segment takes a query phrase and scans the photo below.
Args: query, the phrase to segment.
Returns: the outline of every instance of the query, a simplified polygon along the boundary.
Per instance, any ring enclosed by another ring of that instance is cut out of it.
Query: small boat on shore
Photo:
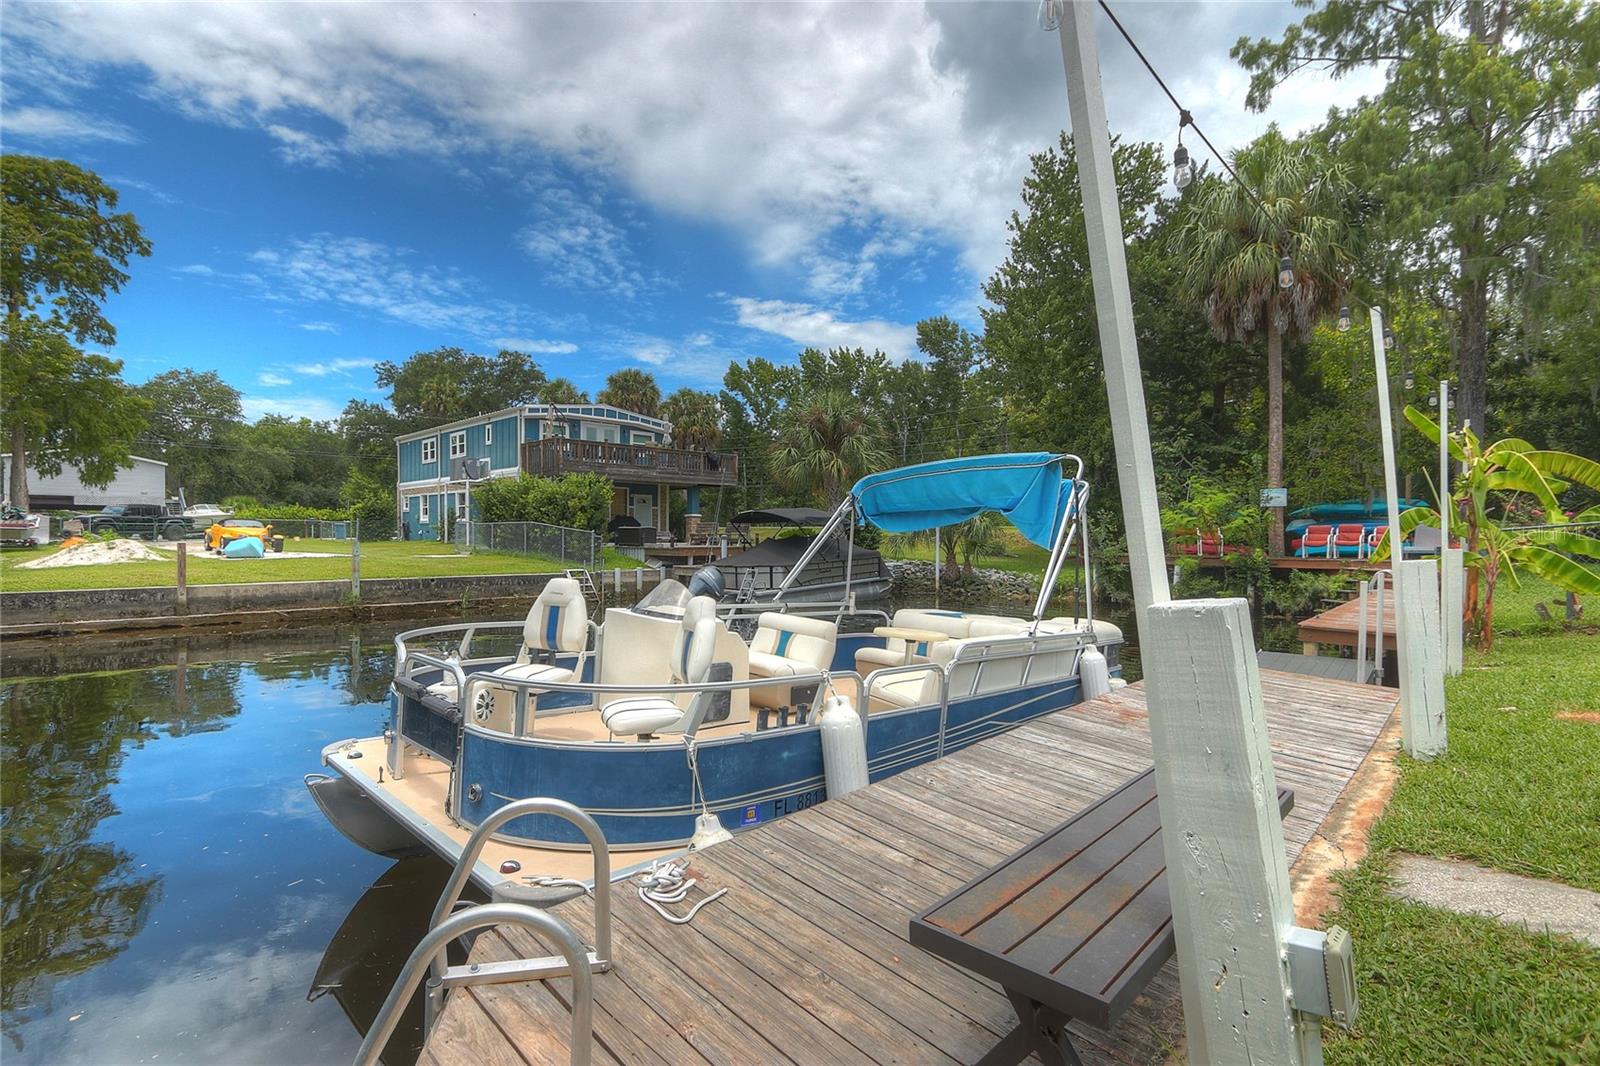
[[[851,552],[848,589],[860,604],[887,596],[891,582],[888,569],[878,551],[847,543],[841,535],[824,542],[816,531],[828,524],[830,514],[811,508],[765,508],[743,511],[728,521],[744,542],[743,548],[716,561],[715,566],[723,574],[728,589],[752,600],[773,599],[792,573],[796,575],[784,598],[788,603],[833,602],[843,597],[847,589],[845,551]],[[757,542],[749,531],[756,526],[778,526],[779,533]],[[796,567],[803,558],[810,560],[802,570]]]
[[[321,754],[328,773],[307,775],[312,796],[340,832],[367,849],[393,856],[429,849],[454,862],[472,829],[508,802],[537,795],[580,806],[602,827],[619,873],[795,811],[956,750],[1093,694],[1119,673],[1120,629],[1094,619],[1087,594],[1083,618],[1044,618],[1054,580],[1075,544],[1087,566],[1085,505],[1090,491],[1073,456],[1027,452],[949,460],[870,475],[856,484],[767,604],[725,604],[669,579],[631,607],[611,607],[595,622],[576,580],[552,579],[524,620],[427,627],[397,636],[390,723],[382,735],[339,741]],[[894,614],[856,609],[849,596],[854,529],[864,521],[895,533],[951,524],[991,509],[1006,515],[1024,535],[1052,552],[1031,618],[906,609]],[[471,876],[489,892],[521,899],[591,876],[585,839],[569,822],[546,814],[512,820],[488,842]],[[845,595],[835,603],[791,604],[788,582],[837,533],[845,534]],[[729,624],[752,615],[755,635],[744,640]],[[489,652],[482,644],[509,636],[517,647]]]

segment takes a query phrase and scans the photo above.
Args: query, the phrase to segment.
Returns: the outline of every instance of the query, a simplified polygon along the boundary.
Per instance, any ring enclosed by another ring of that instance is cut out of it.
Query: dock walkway
[[[1361,604],[1359,599],[1353,599],[1304,620],[1298,625],[1298,634],[1307,655],[1316,655],[1318,645],[1326,644],[1355,648],[1359,641],[1361,618]],[[1385,650],[1393,651],[1397,648],[1395,599],[1392,594],[1384,597],[1382,618],[1384,645]],[[1370,649],[1379,619],[1375,595],[1367,603],[1367,638]]]
[[[844,797],[747,831],[695,857],[689,873],[700,881],[678,912],[713,890],[731,889],[684,927],[667,924],[622,881],[613,897],[615,971],[595,978],[594,1061],[634,1063],[968,1063],[978,1061],[1016,1022],[1000,988],[908,945],[909,917],[1152,764],[1143,688],[1137,685],[1043,718]],[[1265,671],[1261,673],[1278,786],[1294,789],[1296,806],[1283,825],[1291,862],[1312,837],[1379,736],[1397,701],[1394,691]],[[535,1066],[568,1062],[570,980],[475,987],[454,991],[419,1061],[429,1066]],[[1162,1061],[1184,1034],[1175,963],[1168,963],[1111,1034],[1073,1024],[1073,1039],[1086,1062],[1149,1063]],[[547,953],[528,933],[492,930],[477,939],[471,959],[482,962]],[[592,902],[585,897],[554,909],[584,937],[592,936]]]

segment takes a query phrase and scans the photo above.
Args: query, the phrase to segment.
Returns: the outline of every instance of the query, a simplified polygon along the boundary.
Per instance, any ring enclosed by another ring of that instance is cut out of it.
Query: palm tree
[[[424,382],[421,389],[420,405],[422,412],[430,418],[437,419],[451,417],[459,413],[462,397],[461,389],[458,383],[451,379],[443,377],[437,377]]]
[[[661,417],[672,423],[674,444],[681,448],[703,451],[715,451],[721,439],[721,411],[716,396],[684,386],[671,394],[661,406]]]
[[[596,396],[596,402],[620,408],[655,418],[659,411],[661,402],[660,388],[651,373],[635,368],[624,368],[609,375],[603,388]]]
[[[1600,492],[1600,463],[1571,453],[1541,450],[1518,438],[1506,438],[1485,446],[1468,428],[1449,435],[1450,454],[1465,467],[1451,496],[1450,533],[1465,542],[1464,560],[1468,568],[1467,617],[1483,648],[1492,648],[1494,591],[1502,572],[1516,582],[1518,569],[1527,570],[1574,594],[1600,595],[1600,568],[1577,561],[1581,557],[1600,560],[1600,540],[1564,527],[1600,520],[1600,506],[1569,520],[1557,497],[1576,484]],[[1541,529],[1515,530],[1503,527],[1491,511],[1509,512],[1519,492],[1533,497],[1540,509]],[[1423,507],[1410,509],[1400,516],[1402,539],[1421,524],[1442,528],[1437,510]],[[1415,428],[1436,445],[1441,437],[1438,424],[1410,405],[1403,412]],[[1374,560],[1386,559],[1389,549],[1388,533],[1374,549]]]
[[[563,377],[549,380],[539,390],[540,402],[547,404],[585,404],[590,402],[587,393],[582,391],[569,379]]]
[[[1346,169],[1306,144],[1287,142],[1274,126],[1253,144],[1235,154],[1232,160],[1241,182],[1212,177],[1190,194],[1189,217],[1177,234],[1178,252],[1185,260],[1185,288],[1202,304],[1217,338],[1251,344],[1265,338],[1267,359],[1268,440],[1266,478],[1269,486],[1283,486],[1283,344],[1303,339],[1346,298],[1348,272],[1354,259],[1350,221],[1355,189]],[[1275,556],[1284,554],[1283,510],[1272,509],[1269,522],[1269,552]],[[1293,283],[1285,290],[1278,281],[1282,258],[1292,261]]]
[[[773,477],[793,491],[810,494],[820,492],[829,508],[841,501],[845,486],[868,473],[886,467],[891,460],[883,444],[881,428],[855,396],[840,390],[827,390],[795,402],[784,409],[772,450]]]

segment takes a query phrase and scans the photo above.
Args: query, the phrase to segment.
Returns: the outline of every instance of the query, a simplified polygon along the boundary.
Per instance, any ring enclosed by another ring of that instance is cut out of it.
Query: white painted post
[[[1125,523],[1137,620],[1142,633],[1145,613],[1152,604],[1170,599],[1144,393],[1132,313],[1131,295],[1094,27],[1094,5],[1072,0],[1063,6],[1060,34],[1075,152],[1079,169],[1098,324]]]
[[[1086,220],[1089,253],[1146,681],[1156,776],[1190,1060],[1198,1063],[1321,1064],[1320,1022],[1291,1010],[1284,951],[1294,915],[1252,631],[1245,600],[1170,602],[1145,404],[1096,43],[1092,2],[1061,3],[1060,39]]]
[[[1438,664],[1438,659],[1429,656],[1420,646],[1426,624],[1427,609],[1414,601],[1420,593],[1429,602],[1438,603],[1436,585],[1418,584],[1420,574],[1433,571],[1433,560],[1404,560],[1399,515],[1399,497],[1386,351],[1383,342],[1383,315],[1380,307],[1372,307],[1370,316],[1379,409],[1388,518],[1390,556],[1396,623],[1396,643],[1401,699],[1402,742],[1408,753],[1416,758],[1430,758],[1444,749],[1442,673],[1434,686],[1421,671],[1426,663]],[[1429,699],[1435,688],[1438,694],[1437,700]],[[1438,729],[1431,723],[1437,713]],[[1436,635],[1434,648],[1441,648]],[[1436,619],[1433,633],[1439,632]]]
[[[1402,560],[1396,567],[1397,629],[1402,636],[1400,645],[1402,739],[1412,757],[1427,759],[1442,753],[1448,748],[1443,683],[1443,645],[1439,606],[1439,571],[1435,559]]]
[[[1442,378],[1439,388],[1439,420],[1440,434],[1438,498],[1442,540],[1440,567],[1441,636],[1443,647],[1442,663],[1445,676],[1458,676],[1463,666],[1464,549],[1450,547],[1450,522],[1454,512],[1451,490],[1449,439],[1449,380]]]
[[[1148,639],[1141,644],[1149,697],[1151,734],[1190,1062],[1197,1063],[1321,1063],[1320,1020],[1298,1015],[1290,1005],[1288,972],[1282,960],[1283,944],[1294,923],[1294,907],[1247,600],[1237,598],[1176,601],[1152,606],[1147,614]]]
[[[359,600],[361,593],[361,580],[360,571],[361,549],[359,540],[352,540],[351,565],[351,597]]]

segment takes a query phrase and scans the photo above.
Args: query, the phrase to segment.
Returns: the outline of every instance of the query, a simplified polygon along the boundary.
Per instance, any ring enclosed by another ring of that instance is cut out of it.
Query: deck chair
[[[1296,554],[1301,558],[1316,557],[1331,557],[1331,544],[1336,527],[1329,525],[1310,525],[1304,531],[1300,546]]]
[[[1331,545],[1330,556],[1349,557],[1359,557],[1362,553],[1362,547],[1365,542],[1365,527],[1361,525],[1347,525],[1338,526]]]
[[[526,618],[523,629],[523,641],[514,664],[500,669],[499,673],[524,680],[566,681],[581,674],[587,654],[589,623],[587,603],[576,580],[564,577],[551,579],[541,591]],[[448,676],[426,690],[432,695],[455,702],[457,698],[455,678]],[[553,665],[556,654],[577,654],[578,661],[574,670]]]

